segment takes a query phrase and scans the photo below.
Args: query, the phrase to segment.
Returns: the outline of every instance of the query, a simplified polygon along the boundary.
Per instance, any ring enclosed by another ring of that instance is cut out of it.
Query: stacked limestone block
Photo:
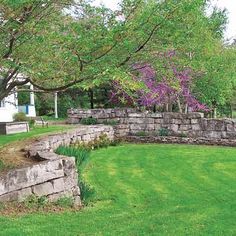
[[[53,152],[61,145],[69,145],[78,142],[88,142],[93,140],[102,134],[106,134],[110,140],[114,140],[114,132],[113,127],[101,125],[91,126],[80,127],[74,130],[54,135],[50,135],[47,137],[43,138],[32,144],[27,152],[28,158],[33,158],[38,161],[38,163],[28,167],[12,170],[0,177],[0,201],[22,201],[33,194],[40,197],[43,196],[47,197],[51,201],[55,201],[62,197],[72,197],[75,204],[79,205],[81,204],[80,195],[80,190],[78,186],[78,174],[74,158],[57,155]]]

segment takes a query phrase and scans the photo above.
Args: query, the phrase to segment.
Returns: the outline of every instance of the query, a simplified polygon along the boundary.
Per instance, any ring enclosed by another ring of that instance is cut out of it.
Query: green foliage
[[[140,137],[144,136],[148,136],[149,134],[147,132],[143,131],[140,131],[134,134],[137,136],[141,136]]]
[[[13,119],[15,120],[13,121],[20,122],[25,121],[29,121],[29,119],[26,115],[25,113],[21,112],[14,114]]]
[[[74,201],[73,197],[61,197],[63,198],[59,198],[56,202],[55,204],[58,206],[65,208],[72,208],[74,205]]]
[[[107,134],[103,133],[101,134],[93,140],[92,140],[87,143],[83,142],[79,142],[73,145],[73,147],[80,149],[93,150],[93,149],[106,148],[111,145],[115,146],[120,142],[118,141],[112,141],[108,138]]]
[[[39,197],[33,194],[32,195],[25,199],[24,202],[25,206],[28,208],[41,208],[47,205],[48,204],[48,200],[46,196],[43,196]]]
[[[182,132],[179,134],[179,137],[186,138],[188,137],[186,133]]]
[[[60,155],[63,155],[71,157],[75,157],[76,163],[77,168],[79,173],[83,170],[83,168],[88,160],[90,152],[88,146],[75,146],[71,147],[59,146],[61,147],[57,148],[56,153]],[[87,184],[85,183],[81,177],[79,177],[79,185],[81,193],[81,199],[85,205],[86,204],[88,203],[87,200],[88,199],[94,194],[94,190]]]
[[[92,117],[88,117],[90,118],[83,118],[80,120],[80,124],[87,125],[94,125],[98,124],[97,119]]]
[[[56,152],[57,154],[67,156],[76,158],[75,159],[77,168],[79,169],[83,162],[84,162],[88,159],[89,155],[89,150],[84,148],[70,147],[61,146],[57,148]]]
[[[235,222],[236,212],[234,211],[236,202],[235,196],[236,187],[235,174],[236,148],[186,145],[162,145],[156,144],[138,145],[130,144],[120,146],[115,148],[101,149],[92,152],[88,163],[82,171],[81,176],[87,185],[94,189],[95,193],[90,199],[89,205],[80,211],[75,211],[60,213],[42,214],[41,212],[18,217],[0,217],[2,235],[23,235],[27,234],[38,235],[56,235],[60,236],[69,235],[158,235],[231,235],[235,235]]]
[[[161,136],[169,136],[170,132],[167,128],[160,128],[158,131],[158,135]]]

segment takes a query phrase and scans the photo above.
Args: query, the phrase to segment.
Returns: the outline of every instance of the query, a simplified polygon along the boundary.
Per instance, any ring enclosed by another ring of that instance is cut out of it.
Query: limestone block
[[[130,127],[130,131],[137,130],[141,131],[139,130],[145,130],[146,128],[146,124],[138,124],[140,125],[135,124],[131,124]]]
[[[202,129],[200,125],[201,124],[194,123],[196,124],[192,124],[191,127],[193,131],[201,131]]]
[[[0,202],[15,201],[23,201],[28,197],[31,195],[32,195],[32,190],[29,186],[29,188],[27,188],[11,192],[0,196]]]
[[[175,124],[178,125],[183,124],[183,120],[181,119],[171,119],[171,124]]]
[[[157,119],[158,118],[162,118],[163,117],[162,113],[150,113],[146,116],[148,117]]]
[[[40,184],[32,187],[32,191],[35,195],[40,197],[42,196],[46,196],[51,194],[54,193],[54,188],[52,183],[50,182],[46,182],[41,184]]]
[[[204,118],[204,113],[196,112],[190,112],[192,113],[188,113],[184,116],[187,118],[190,119],[197,119]]]
[[[226,128],[224,120],[223,120],[217,119],[219,120],[215,120],[215,131],[222,131],[226,130]]]
[[[147,116],[143,113],[129,113],[128,116],[130,118],[144,118]]]
[[[189,123],[194,124],[199,124],[200,123],[200,119],[191,119],[191,122]]]
[[[236,132],[226,132],[226,138],[229,139],[235,139],[236,137]]]
[[[179,129],[179,125],[177,124],[171,124],[170,129],[172,131],[175,133],[177,133]]]
[[[67,197],[71,197],[71,198],[73,197],[73,193],[72,190],[70,191],[63,191],[59,193],[54,193],[48,196],[48,200],[52,202],[54,202],[60,199],[61,198]]]
[[[162,119],[154,119],[154,123],[157,124],[161,124],[165,121]]]
[[[145,131],[154,131],[155,129],[155,125],[153,124],[146,124]]]
[[[38,152],[38,156],[37,159],[44,160],[56,160],[60,158],[60,156],[56,154],[57,153],[42,151],[44,152]]]
[[[180,125],[179,127],[179,131],[186,131],[191,130],[191,125]]]
[[[52,181],[53,188],[53,192],[56,193],[61,192],[65,190],[65,185],[64,178],[58,178],[60,179],[56,179]]]
[[[154,130],[158,131],[161,127],[161,125],[159,124],[154,124]]]
[[[64,174],[65,176],[69,176],[69,175],[73,174],[76,169],[75,158],[71,157],[67,157],[69,158],[63,158],[62,161]]]
[[[221,134],[223,133],[216,131],[204,131],[203,133],[203,137],[204,137],[212,139],[220,139],[221,138]]]
[[[231,123],[227,122],[229,123],[226,123],[226,131],[229,132],[236,132],[236,126],[233,122]]]

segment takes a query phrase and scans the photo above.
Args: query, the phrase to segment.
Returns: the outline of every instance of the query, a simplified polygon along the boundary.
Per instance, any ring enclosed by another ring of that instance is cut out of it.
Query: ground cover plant
[[[92,151],[88,161],[81,171],[80,178],[87,183],[94,192],[87,201],[87,206],[77,212],[68,212],[57,214],[46,214],[38,213],[17,217],[0,217],[0,235],[128,235],[235,235],[236,231],[235,221],[236,213],[235,203],[236,185],[236,149],[232,148],[220,147],[173,145],[142,145],[129,144],[120,146],[104,148]]]

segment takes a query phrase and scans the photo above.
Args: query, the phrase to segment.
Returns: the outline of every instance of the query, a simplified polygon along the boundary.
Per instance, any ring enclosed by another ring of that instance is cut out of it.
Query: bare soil
[[[33,139],[29,140],[16,142],[14,142],[1,148],[0,149],[0,159],[4,164],[4,169],[0,171],[1,173],[5,172],[10,169],[15,168],[17,168],[29,166],[37,162],[36,160],[29,158],[26,155],[26,151],[27,147],[32,144],[35,140]]]

